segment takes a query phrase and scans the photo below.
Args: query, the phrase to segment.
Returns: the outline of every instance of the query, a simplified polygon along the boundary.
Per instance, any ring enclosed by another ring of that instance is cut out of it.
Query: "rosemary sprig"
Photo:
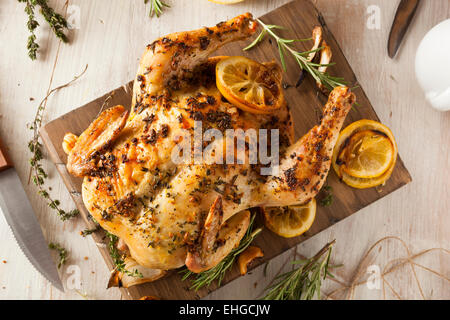
[[[334,277],[328,270],[330,267],[329,263],[332,250],[335,240],[334,240],[327,244],[315,255],[311,259],[293,261],[292,263],[300,266],[293,270],[277,276],[274,280],[275,283],[266,288],[267,294],[262,298],[265,300],[311,300],[316,294],[319,300],[320,298],[320,290],[322,282],[327,277]]]
[[[123,259],[123,255],[121,254],[120,253],[116,246],[119,239],[118,237],[111,233],[105,230],[105,233],[109,241],[108,244],[109,251],[111,258],[112,258],[117,270],[122,273],[133,277],[137,277],[141,278],[143,277],[142,273],[138,270],[136,269],[132,271],[127,270],[125,267],[125,263]]]
[[[196,291],[203,287],[208,286],[214,281],[217,281],[217,284],[219,287],[227,271],[232,267],[235,260],[252,242],[255,238],[262,230],[262,228],[259,228],[253,231],[253,227],[255,215],[253,215],[250,221],[249,226],[245,235],[241,241],[238,247],[232,250],[219,264],[212,268],[203,272],[196,274],[185,268],[179,272],[183,274],[182,281],[184,281],[192,276],[196,278],[192,280],[190,289],[194,289]]]
[[[163,13],[164,7],[170,8],[170,6],[161,0],[151,0],[151,4],[150,8],[149,15],[151,18],[154,14],[155,15],[158,17]],[[149,3],[148,2],[148,0],[144,0],[145,4]]]
[[[48,5],[47,0],[17,0],[19,2],[25,3],[25,8],[24,10],[28,16],[27,28],[30,32],[27,43],[28,54],[31,59],[35,60],[37,56],[36,54],[39,47],[36,41],[35,31],[39,24],[35,17],[35,10],[36,6],[40,6],[40,12],[52,30],[56,37],[66,43],[68,39],[64,32],[65,29],[68,29],[68,24],[66,20],[62,15],[55,12],[53,8]]]
[[[58,244],[52,243],[51,243],[48,245],[49,249],[58,251],[59,256],[59,260],[58,265],[57,264],[58,269],[67,262],[68,258],[68,254],[67,250]]]
[[[29,161],[31,168],[30,176],[33,182],[38,188],[38,192],[46,201],[48,206],[53,209],[56,210],[60,218],[64,221],[76,216],[80,213],[77,209],[66,211],[60,208],[60,201],[51,197],[50,192],[50,188],[45,188],[45,180],[48,176],[42,166],[41,161],[43,158],[42,145],[39,141],[39,130],[42,124],[43,116],[45,110],[46,102],[51,95],[58,90],[69,86],[84,74],[87,69],[87,64],[85,68],[80,74],[70,81],[49,91],[45,98],[40,103],[37,109],[35,117],[32,123],[28,125],[28,128],[33,131],[33,137],[28,143],[28,147],[32,155]]]
[[[286,72],[286,67],[285,56],[287,52],[290,53],[298,64],[301,70],[308,72],[317,82],[323,85],[328,89],[331,90],[335,87],[345,85],[344,78],[334,77],[325,72],[321,72],[318,68],[332,65],[334,64],[322,64],[313,62],[308,60],[308,56],[310,53],[320,51],[321,47],[314,50],[299,52],[291,46],[292,43],[300,41],[306,41],[311,39],[286,39],[282,38],[275,33],[274,30],[279,29],[285,29],[284,27],[276,25],[267,25],[258,19],[257,20],[263,29],[259,35],[250,45],[243,49],[245,51],[253,48],[261,42],[262,42],[266,35],[268,34],[276,40],[282,66]]]

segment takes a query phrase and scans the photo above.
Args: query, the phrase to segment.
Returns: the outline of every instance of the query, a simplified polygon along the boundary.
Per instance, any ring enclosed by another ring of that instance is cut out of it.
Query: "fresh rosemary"
[[[322,282],[327,277],[334,277],[328,270],[330,267],[329,263],[332,250],[335,240],[334,240],[327,244],[315,255],[309,259],[293,261],[292,263],[296,265],[300,265],[298,268],[280,275],[275,278],[273,284],[266,288],[267,294],[261,299],[268,300],[309,300],[313,299],[315,295],[320,299],[320,290]]]
[[[232,267],[235,260],[253,241],[258,234],[262,231],[262,228],[259,228],[253,231],[253,227],[255,215],[253,215],[250,221],[249,226],[245,235],[241,241],[238,247],[232,250],[219,264],[212,268],[203,272],[196,274],[185,268],[179,272],[183,274],[182,281],[184,281],[192,276],[196,278],[192,280],[190,289],[194,289],[196,291],[203,287],[208,286],[214,281],[217,281],[217,284],[219,287],[227,271]]]
[[[59,260],[58,265],[57,264],[58,269],[67,262],[68,257],[68,253],[66,249],[62,247],[59,244],[51,243],[47,246],[52,250],[56,250],[58,252],[59,256]]]
[[[122,256],[116,246],[119,239],[118,237],[111,233],[105,230],[105,233],[109,241],[108,244],[109,251],[111,258],[112,258],[117,270],[122,273],[133,277],[137,277],[141,278],[143,277],[142,273],[138,270],[136,269],[132,271],[127,270],[125,266],[125,263]]]
[[[345,85],[344,78],[334,77],[325,72],[321,72],[318,68],[333,65],[332,63],[328,64],[322,64],[313,62],[308,60],[308,54],[322,50],[322,46],[314,50],[299,52],[290,45],[295,42],[312,40],[310,39],[286,39],[282,38],[275,33],[274,30],[279,29],[285,29],[284,27],[276,25],[267,25],[258,19],[257,20],[263,29],[256,39],[251,44],[242,50],[249,50],[253,48],[261,42],[262,42],[267,34],[271,36],[276,40],[280,58],[283,69],[286,71],[286,65],[285,58],[286,52],[290,53],[298,64],[301,70],[303,70],[310,74],[317,82],[323,85],[328,89],[331,90],[335,87]]]
[[[64,32],[65,29],[68,29],[68,24],[66,20],[62,15],[55,12],[53,8],[48,5],[47,0],[16,0],[19,2],[25,3],[25,8],[24,10],[28,16],[27,28],[30,32],[27,43],[28,54],[31,59],[35,60],[37,56],[37,49],[40,47],[36,41],[35,31],[39,24],[36,19],[35,14],[36,5],[40,7],[40,12],[50,27],[57,38],[66,43],[68,39]]]
[[[151,4],[150,8],[149,15],[151,18],[154,14],[155,15],[158,17],[163,13],[164,7],[170,8],[170,6],[161,0],[151,0]],[[148,0],[144,0],[145,4],[149,3],[148,2]]]
[[[42,145],[39,141],[39,130],[42,124],[43,116],[45,110],[46,102],[53,93],[65,87],[69,86],[84,74],[87,69],[87,64],[85,70],[66,84],[57,87],[49,91],[45,98],[41,101],[37,109],[35,117],[32,123],[28,125],[28,128],[33,131],[33,137],[28,143],[28,147],[32,155],[29,161],[31,168],[30,176],[33,182],[38,188],[38,193],[46,200],[49,207],[57,211],[60,218],[64,221],[78,215],[80,213],[77,209],[66,211],[60,208],[60,201],[52,198],[50,194],[50,188],[44,187],[45,180],[48,176],[42,166],[41,161],[43,158]]]

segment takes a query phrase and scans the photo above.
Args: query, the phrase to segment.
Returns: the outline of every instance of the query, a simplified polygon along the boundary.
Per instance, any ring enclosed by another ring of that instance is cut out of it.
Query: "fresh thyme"
[[[312,40],[310,39],[286,39],[282,38],[275,33],[274,30],[279,29],[285,29],[284,27],[276,25],[266,25],[261,20],[257,19],[263,29],[259,35],[250,45],[243,49],[245,51],[253,48],[261,42],[262,42],[267,34],[271,36],[276,40],[280,58],[283,69],[286,71],[286,65],[285,58],[286,52],[290,53],[298,64],[301,70],[303,70],[310,74],[317,82],[323,85],[328,89],[331,90],[335,87],[345,85],[344,78],[334,77],[325,72],[320,71],[319,68],[333,65],[332,63],[328,64],[322,64],[313,62],[308,59],[309,54],[322,50],[322,46],[314,50],[299,52],[290,45],[295,42]]]
[[[151,0],[151,4],[149,14],[150,18],[151,17],[155,14],[157,18],[158,17],[163,13],[164,7],[170,8],[170,6],[161,0]],[[144,0],[145,4],[149,3],[148,2],[148,0]]]
[[[87,64],[83,72],[67,83],[50,90],[44,99],[42,100],[37,109],[35,117],[32,123],[28,125],[28,128],[33,131],[33,137],[28,143],[28,147],[32,155],[29,161],[31,167],[31,171],[30,175],[33,182],[38,187],[38,192],[46,201],[48,206],[53,209],[56,210],[60,218],[64,221],[76,216],[80,213],[77,209],[66,211],[60,208],[60,201],[52,198],[49,192],[50,188],[45,188],[45,180],[48,176],[42,166],[41,161],[43,158],[42,145],[39,141],[39,130],[42,124],[43,116],[45,110],[46,102],[51,95],[58,90],[71,85],[75,81],[84,74],[87,69]]]
[[[219,287],[227,271],[232,267],[235,260],[252,242],[255,238],[262,230],[262,228],[259,228],[253,231],[253,227],[255,215],[253,215],[250,221],[249,226],[245,235],[241,241],[238,247],[232,250],[219,264],[212,268],[203,272],[197,274],[192,272],[186,268],[179,272],[183,274],[182,281],[184,281],[192,276],[196,278],[192,280],[190,289],[194,289],[196,291],[203,287],[208,286],[214,281],[217,281],[217,284]]]
[[[323,206],[324,207],[330,206],[333,202],[333,200],[332,187],[328,185],[323,187],[319,195],[319,205]]]
[[[52,250],[56,250],[58,252],[59,256],[59,260],[58,265],[57,264],[58,269],[67,262],[68,257],[68,253],[66,249],[62,247],[59,244],[51,243],[47,246]]]
[[[327,244],[315,255],[309,259],[293,261],[292,263],[296,265],[300,265],[298,268],[280,275],[274,279],[274,284],[266,288],[267,294],[262,298],[265,300],[309,300],[313,299],[315,295],[320,299],[320,290],[322,282],[327,277],[334,277],[328,270],[330,267],[329,263],[332,250],[335,240],[334,240]]]
[[[53,8],[48,5],[47,0],[18,0],[18,2],[25,3],[25,8],[24,10],[28,16],[27,27],[30,32],[27,43],[28,54],[31,59],[35,60],[37,56],[37,49],[40,47],[36,41],[35,31],[39,24],[36,19],[35,14],[36,5],[40,7],[40,12],[50,27],[57,38],[66,43],[68,39],[64,32],[65,29],[68,29],[68,24],[66,20],[62,15],[55,12]]]
[[[98,224],[95,228],[91,229],[86,229],[81,231],[80,234],[83,237],[85,237],[92,234],[93,233],[98,232],[96,231],[100,230],[100,226]]]
[[[123,255],[121,254],[120,253],[116,246],[119,239],[118,237],[113,234],[108,232],[105,229],[106,236],[108,237],[109,241],[108,246],[110,255],[113,260],[115,266],[118,271],[129,276],[142,278],[143,277],[142,273],[138,270],[136,269],[132,271],[127,270],[123,259]]]

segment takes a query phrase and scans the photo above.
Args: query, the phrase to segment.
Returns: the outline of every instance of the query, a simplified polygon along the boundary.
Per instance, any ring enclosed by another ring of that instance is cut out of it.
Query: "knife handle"
[[[0,139],[0,172],[7,169],[12,167],[13,166],[12,163],[6,153],[6,150]]]

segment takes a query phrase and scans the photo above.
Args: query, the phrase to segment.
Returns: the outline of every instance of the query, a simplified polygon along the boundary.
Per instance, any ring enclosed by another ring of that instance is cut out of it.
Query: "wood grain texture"
[[[74,17],[79,16],[77,27],[69,32],[70,44],[60,46],[40,16],[37,35],[40,46],[38,60],[32,62],[27,56],[26,44],[29,33],[26,27],[27,16],[23,11],[23,4],[13,1],[0,1],[0,128],[0,133],[22,181],[48,242],[57,242],[69,250],[69,262],[60,270],[66,293],[58,292],[32,267],[18,247],[4,219],[0,213],[0,299],[121,299],[121,293],[117,288],[105,289],[109,272],[93,238],[79,235],[86,226],[82,218],[62,222],[37,194],[34,186],[28,182],[30,156],[26,146],[32,134],[26,127],[32,120],[39,101],[45,96],[51,78],[51,87],[67,83],[89,63],[88,71],[79,81],[49,98],[43,122],[48,122],[118,87],[135,76],[139,59],[146,45],[156,38],[175,31],[189,30],[216,23],[248,11],[259,17],[291,0],[248,0],[232,6],[222,6],[203,0],[165,0],[173,6],[158,19],[148,18],[149,5],[142,1],[106,0],[68,0]],[[388,59],[386,48],[389,32],[399,1],[373,0],[314,0],[334,35],[381,120],[394,132],[402,157],[413,177],[413,182],[323,231],[276,258],[208,295],[205,299],[248,299],[259,298],[265,286],[280,272],[290,270],[294,252],[310,257],[329,240],[337,239],[333,254],[333,262],[344,265],[335,272],[342,281],[351,279],[358,262],[371,244],[388,234],[398,236],[407,242],[413,252],[432,247],[450,247],[450,112],[442,113],[431,108],[415,79],[414,62],[416,49],[426,32],[441,21],[450,18],[450,2],[446,0],[422,1],[395,59]],[[60,200],[64,209],[73,209],[73,202],[52,161],[42,161],[49,178],[46,184],[52,188],[52,195]],[[450,287],[446,281],[416,269],[428,299],[450,299]],[[405,268],[389,279],[404,298],[419,298],[417,285],[412,278],[410,268]],[[449,275],[450,258],[442,253],[424,256],[421,263]],[[404,256],[404,248],[389,244],[383,246],[384,255],[376,263],[381,267],[390,259]],[[371,290],[364,285],[355,292],[358,299],[383,299],[383,290]],[[60,13],[65,0],[49,0],[50,4]],[[367,27],[375,13],[380,23],[376,29]],[[81,287],[71,285],[77,267]],[[325,294],[334,283],[326,280],[323,287]],[[53,77],[52,70],[58,52],[58,57]],[[388,291],[387,298],[397,298]]]
[[[253,264],[252,269],[260,265],[372,203],[411,181],[411,178],[400,157],[391,178],[382,189],[373,188],[364,190],[353,189],[340,182],[333,170],[326,181],[333,188],[334,198],[333,204],[328,207],[318,207],[317,217],[311,229],[302,236],[289,239],[281,238],[266,229],[254,242],[264,250],[264,257]],[[45,125],[41,131],[42,140],[47,147],[50,155],[68,188],[71,195],[86,220],[88,213],[81,200],[81,179],[70,176],[65,167],[66,157],[61,144],[65,133],[71,132],[77,135],[81,134],[99,113],[107,97],[109,107],[119,104],[130,107],[133,86],[129,83]],[[274,24],[281,20],[290,32],[284,32],[286,37],[301,39],[309,37],[314,26],[322,24],[324,31],[324,38],[332,49],[335,66],[330,70],[333,74],[344,77],[352,88],[358,84],[355,76],[332,34],[324,22],[323,18],[310,1],[298,0],[279,8],[261,18],[265,23]],[[318,122],[322,107],[326,103],[327,97],[318,92],[313,78],[308,76],[299,88],[294,87],[299,77],[299,70],[295,61],[287,59],[287,71],[284,81],[289,87],[285,92],[285,97],[292,111],[296,135],[298,139]],[[166,299],[187,299],[200,298],[217,288],[215,285],[197,292],[188,290],[189,282],[181,282],[180,275],[174,270],[171,275],[153,283],[137,286],[124,291],[126,297],[133,299],[146,295],[156,295]],[[345,125],[360,119],[370,119],[379,120],[371,104],[360,86],[355,92],[359,105],[351,111],[346,120]],[[255,60],[261,62],[279,59],[276,44],[266,40],[262,45],[244,54]],[[245,43],[230,44],[216,53],[219,55],[243,55],[242,49]],[[225,277],[224,284],[238,277],[239,273],[236,266]],[[112,269],[112,262],[105,248],[100,248],[102,255],[107,259],[108,268]],[[94,235],[95,242],[101,242],[100,235]],[[303,51],[308,50],[309,43],[304,43]]]

